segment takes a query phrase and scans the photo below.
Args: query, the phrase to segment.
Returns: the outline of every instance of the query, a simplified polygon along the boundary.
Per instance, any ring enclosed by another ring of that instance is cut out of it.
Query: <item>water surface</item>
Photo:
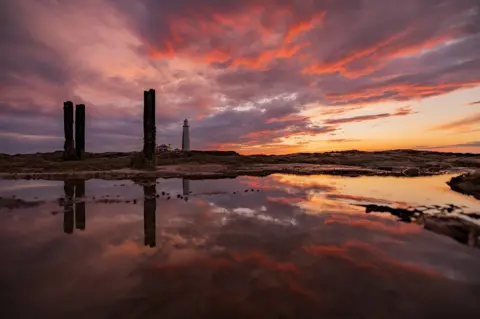
[[[389,213],[366,213],[361,204],[388,205],[394,207],[456,205],[465,216],[480,211],[480,201],[451,191],[445,183],[451,176],[409,178],[373,177],[295,176],[278,174],[263,178],[243,177],[233,179],[194,181],[175,179],[136,182],[95,180],[81,181],[0,181],[0,197],[14,197],[34,204],[27,207],[0,210],[0,292],[3,306],[0,310],[1,318],[161,318],[210,318],[214,317],[243,318],[314,318],[325,317],[356,318],[439,318],[476,314],[480,309],[480,251],[476,242],[463,242],[437,229],[429,230],[421,223],[403,223]]]

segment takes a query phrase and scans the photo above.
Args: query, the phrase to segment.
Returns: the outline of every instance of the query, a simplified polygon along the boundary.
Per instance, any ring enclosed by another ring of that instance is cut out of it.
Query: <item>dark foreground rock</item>
[[[478,170],[474,173],[470,174],[464,174],[453,178],[447,183],[451,188],[452,190],[468,195],[474,196],[475,198],[480,200],[480,170]]]
[[[9,209],[27,208],[34,207],[38,206],[44,203],[44,201],[26,201],[22,199],[16,198],[14,198],[0,197],[0,209],[4,208]]]
[[[464,213],[461,207],[452,204],[443,206],[436,205],[432,206],[422,206],[414,208],[395,208],[387,206],[370,204],[366,205],[357,205],[365,208],[367,214],[372,212],[383,213],[388,213],[397,217],[399,221],[407,223],[416,223],[420,225],[425,229],[439,234],[447,236],[465,245],[477,248],[480,248],[480,243],[479,239],[480,233],[480,227],[478,221],[480,221],[480,214],[468,214]]]

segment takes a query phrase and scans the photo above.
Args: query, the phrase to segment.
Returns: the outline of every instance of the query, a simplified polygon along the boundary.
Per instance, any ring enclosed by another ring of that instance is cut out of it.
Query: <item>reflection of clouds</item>
[[[267,222],[287,226],[293,226],[297,225],[297,221],[293,218],[286,218],[282,219],[276,218],[266,214],[267,210],[263,211],[263,212],[241,207],[230,210],[224,208],[218,207],[214,207],[211,211],[217,214],[224,214],[229,216],[226,218],[221,218],[221,224],[222,226],[229,222],[230,219],[228,217],[234,217],[252,218],[258,221]]]
[[[275,174],[265,178],[260,182],[253,178],[242,179],[242,182],[248,185],[255,185],[269,192],[271,198],[282,198],[283,202],[292,204],[305,209],[310,213],[340,212],[359,213],[359,209],[351,206],[351,204],[362,203],[371,203],[388,204],[403,207],[409,206],[453,203],[460,206],[464,205],[470,208],[465,211],[480,211],[480,202],[473,199],[451,191],[446,184],[451,176],[446,175],[411,178],[382,177],[374,176],[350,177],[319,175],[302,176],[294,175]]]
[[[370,230],[384,232],[392,234],[404,234],[417,233],[421,232],[421,228],[415,225],[402,223],[399,223],[395,221],[388,223],[388,221],[370,219],[366,219],[355,218],[351,216],[343,214],[336,214],[331,216],[323,222],[325,225],[340,224],[345,224],[349,226],[368,229]]]
[[[110,302],[111,307],[103,307],[104,311],[120,311],[121,316],[132,317],[141,309],[159,316],[172,314],[190,316],[200,302],[209,315],[221,315],[234,310],[244,317],[273,315],[259,312],[267,303],[285,305],[278,314],[300,318],[303,314],[330,315],[344,312],[344,296],[349,296],[353,317],[371,315],[368,301],[378,301],[383,314],[412,299],[424,305],[432,298],[436,300],[436,307],[457,304],[473,295],[462,283],[478,284],[479,257],[473,251],[446,238],[440,238],[414,224],[401,224],[389,218],[357,212],[349,192],[343,198],[327,195],[343,195],[341,186],[330,192],[313,192],[307,187],[294,187],[286,190],[275,176],[261,181],[271,189],[241,194],[203,195],[194,197],[188,202],[156,198],[155,227],[155,247],[144,247],[143,201],[136,205],[123,203],[104,204],[87,201],[85,207],[88,223],[84,231],[67,236],[62,233],[62,215],[50,215],[51,203],[35,208],[18,211],[22,216],[21,223],[0,215],[0,248],[8,276],[0,275],[0,279],[15,283],[12,295],[27,291],[39,303],[31,305],[31,311],[42,309],[40,303],[54,300],[59,313],[78,311],[83,304],[93,307]],[[257,178],[240,178],[221,182],[228,189],[245,189],[245,181],[257,181]],[[221,187],[211,182],[204,185],[197,180],[192,186],[193,191],[212,193]],[[183,184],[178,179],[157,185],[157,190],[182,191]],[[68,304],[73,296],[86,301],[81,305]],[[386,290],[395,292],[395,304],[384,295]],[[464,303],[460,311],[472,311],[474,303]],[[90,287],[101,282],[101,287],[91,294]],[[311,184],[318,190],[323,182],[319,179]],[[32,273],[30,260],[36,260],[36,270]],[[130,185],[125,190],[136,188],[142,193],[142,186]],[[49,285],[53,277],[60,282],[56,285]],[[23,282],[16,282],[14,278],[23,278]],[[154,193],[153,187],[147,193]]]

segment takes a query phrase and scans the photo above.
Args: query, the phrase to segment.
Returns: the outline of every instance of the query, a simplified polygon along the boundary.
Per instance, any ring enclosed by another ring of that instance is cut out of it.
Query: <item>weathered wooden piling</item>
[[[75,184],[72,180],[64,181],[64,222],[63,227],[65,233],[69,234],[73,233],[74,227],[74,204],[73,206],[75,188]],[[73,106],[72,109],[73,111]]]
[[[75,111],[75,148],[77,159],[83,159],[85,154],[85,121],[86,117],[85,110],[85,104],[77,104]]]
[[[84,199],[85,193],[85,180],[76,180],[75,185],[75,228],[81,230],[85,230],[86,220],[85,203]]]
[[[156,184],[152,184],[154,185],[143,186],[144,194],[144,242],[145,246],[154,247],[156,246],[156,188]]]
[[[63,156],[64,160],[69,160],[74,159],[75,155],[74,144],[74,136],[73,132],[74,116],[73,103],[70,101],[66,101],[63,106],[64,116],[64,136],[65,134],[64,151]]]
[[[153,164],[155,164],[156,154],[156,138],[155,115],[155,90],[151,89],[148,91],[144,91],[144,116],[143,120],[144,128],[144,142],[143,153],[146,159]]]

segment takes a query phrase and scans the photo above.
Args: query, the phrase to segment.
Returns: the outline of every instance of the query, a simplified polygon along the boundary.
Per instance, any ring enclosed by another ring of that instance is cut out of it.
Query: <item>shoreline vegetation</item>
[[[70,178],[93,179],[114,179],[173,178],[205,179],[212,178],[233,178],[244,175],[255,176],[265,176],[276,173],[304,175],[320,174],[348,176],[403,176],[407,177],[435,175],[449,173],[464,174],[451,179],[448,184],[455,191],[470,195],[480,200],[480,154],[458,153],[449,153],[409,150],[398,150],[371,152],[352,150],[350,151],[315,153],[301,153],[282,155],[241,155],[232,151],[209,151],[167,152],[157,154],[155,166],[148,167],[140,152],[85,153],[84,159],[80,161],[71,160],[67,161],[63,160],[63,151],[44,153],[7,155],[9,154],[0,154],[0,179],[35,179],[62,180]]]

